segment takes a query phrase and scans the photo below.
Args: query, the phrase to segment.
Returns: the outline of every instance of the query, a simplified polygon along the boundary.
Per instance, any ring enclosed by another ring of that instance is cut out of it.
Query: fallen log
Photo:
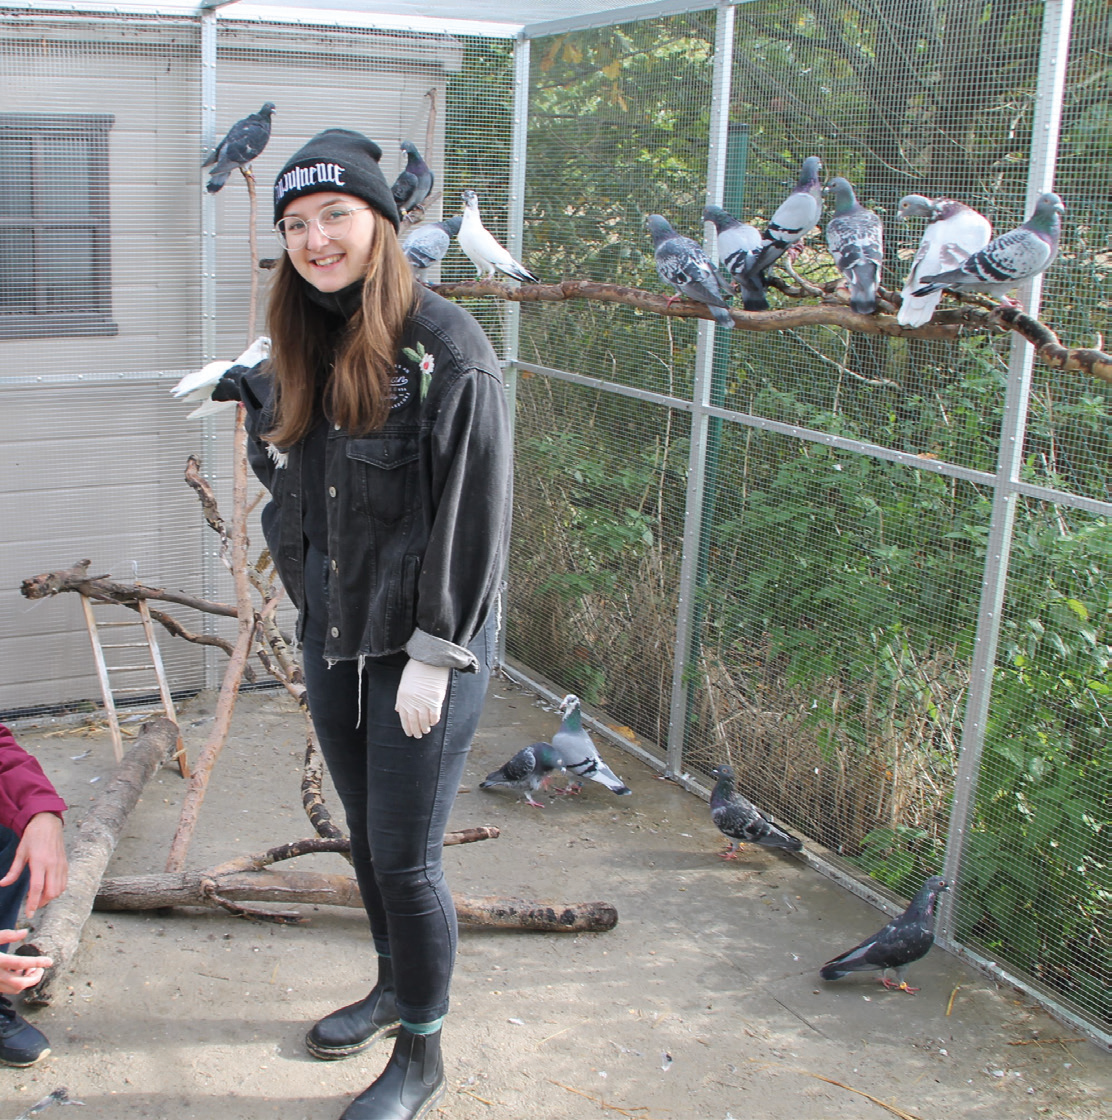
[[[292,911],[266,911],[239,905],[243,902],[276,902],[286,905],[294,903],[362,908],[362,902],[355,879],[349,876],[309,872],[261,870],[213,873],[209,871],[189,871],[102,879],[94,907],[100,911],[132,911],[182,907],[222,908],[236,915],[294,925],[307,921],[306,916]],[[618,921],[616,908],[607,902],[571,903],[491,897],[474,898],[453,894],[459,923],[489,929],[513,929],[546,932],[602,932],[612,929]]]
[[[177,747],[178,726],[167,718],[158,718],[143,724],[136,742],[125,756],[104,791],[78,826],[74,842],[69,853],[69,879],[66,891],[42,910],[42,917],[19,952],[52,957],[54,962],[37,985],[24,992],[24,1002],[33,1005],[46,1005],[52,1001],[54,981],[67,969],[77,950],[84,925],[93,907],[103,873],[118,843],[128,818],[148,781]]]

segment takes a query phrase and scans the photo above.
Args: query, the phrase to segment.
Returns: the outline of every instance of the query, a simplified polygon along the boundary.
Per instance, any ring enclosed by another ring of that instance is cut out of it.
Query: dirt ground
[[[545,810],[530,809],[515,793],[480,791],[479,780],[526,743],[551,736],[560,719],[530,693],[502,679],[494,680],[452,826],[498,825],[500,839],[445,850],[453,889],[463,894],[615,903],[620,923],[610,932],[584,935],[472,930],[462,932],[451,1014],[443,1032],[450,1088],[435,1116],[447,1120],[581,1120],[592,1116],[644,1120],[878,1120],[895,1117],[1092,1120],[1109,1115],[1112,1057],[1024,1000],[937,948],[910,973],[921,993],[886,992],[869,973],[827,985],[816,976],[818,964],[883,925],[882,915],[794,857],[758,849],[726,863],[705,803],[605,743],[601,752],[634,791],[620,800],[594,784],[579,798],[544,797]],[[79,954],[53,1005],[26,1013],[51,1038],[52,1054],[30,1070],[0,1069],[0,1120],[13,1120],[58,1086],[83,1103],[82,1119],[331,1120],[376,1075],[390,1052],[385,1042],[345,1062],[323,1063],[308,1056],[301,1040],[313,1019],[367,992],[371,951],[361,911],[307,906],[308,924],[290,927],[251,923],[212,910],[91,915]],[[204,805],[188,863],[197,868],[312,834],[299,803],[302,719],[284,692],[244,695]],[[37,755],[71,805],[69,834],[114,768],[107,732],[55,720],[16,726],[19,740]],[[149,784],[107,872],[112,876],[162,870],[177,818],[184,782],[165,768]],[[211,726],[214,695],[203,693],[179,713],[192,758]],[[302,870],[344,871],[340,856],[319,854],[296,862]],[[46,1120],[70,1115],[48,1108]]]

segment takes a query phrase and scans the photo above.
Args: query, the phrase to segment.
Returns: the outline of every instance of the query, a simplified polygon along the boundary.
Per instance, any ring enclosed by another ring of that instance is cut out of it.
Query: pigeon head
[[[711,775],[717,779],[733,782],[735,778],[735,774],[733,768],[726,764],[721,764],[714,767],[711,771]]]
[[[258,116],[264,116],[268,118],[276,111],[276,105],[272,102],[265,102],[258,112]]]
[[[401,141],[400,150],[405,152],[414,159],[419,159],[420,156],[417,148],[413,141]]]
[[[559,713],[563,715],[569,714],[572,710],[579,710],[581,702],[575,694],[567,694],[560,702],[558,709]]]
[[[466,209],[478,210],[478,197],[475,191],[469,189],[464,191],[460,195]]]
[[[722,207],[715,205],[708,205],[703,209],[702,221],[713,223],[719,232],[726,228],[739,223]]]
[[[810,156],[805,159],[802,166],[797,186],[802,189],[808,189],[818,185],[822,168],[821,160],[816,156]]]
[[[1053,192],[1047,192],[1039,196],[1033,214],[1026,224],[1031,229],[1048,239],[1055,237],[1061,228],[1061,216],[1065,211],[1065,206],[1059,195]]]
[[[656,247],[671,238],[676,236],[676,232],[669,222],[660,214],[650,214],[645,218],[645,223],[654,245]]]
[[[932,917],[939,894],[950,890],[950,884],[940,876],[932,876],[925,881],[913,899],[909,907],[910,911]]]
[[[846,178],[836,177],[828,181],[822,194],[832,196],[834,200],[836,213],[845,213],[853,209],[857,203],[856,197],[852,186]]]
[[[446,233],[452,238],[458,235],[462,221],[462,215],[456,215],[444,220],[441,224]]]
[[[898,204],[898,217],[902,220],[906,221],[914,217],[924,217],[932,220],[938,216],[937,204],[925,196],[917,194],[910,194],[902,197]]]

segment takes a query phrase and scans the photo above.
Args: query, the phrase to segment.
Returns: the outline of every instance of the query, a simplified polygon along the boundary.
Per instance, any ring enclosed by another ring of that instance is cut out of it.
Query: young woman
[[[313,722],[350,830],[353,860],[378,957],[377,981],[367,996],[320,1019],[307,1034],[307,1047],[319,1059],[343,1058],[365,1049],[377,1038],[397,1031],[393,1054],[381,1075],[344,1112],[341,1120],[414,1120],[429,1113],[445,1087],[439,1036],[448,1005],[457,934],[454,905],[441,868],[443,835],[487,691],[510,507],[511,453],[508,414],[498,361],[480,326],[467,312],[416,283],[397,241],[398,212],[379,166],[380,147],[359,133],[332,128],[315,136],[291,158],[275,181],[275,228],[285,250],[268,303],[271,360],[245,376],[239,390],[248,412],[251,464],[272,495],[263,515],[264,532],[283,584],[299,611],[298,631]],[[353,965],[353,985],[364,970]]]

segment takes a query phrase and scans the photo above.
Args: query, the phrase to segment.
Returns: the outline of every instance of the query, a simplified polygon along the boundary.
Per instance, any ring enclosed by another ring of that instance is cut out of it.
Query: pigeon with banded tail
[[[923,275],[920,286],[912,293],[919,298],[945,288],[955,292],[980,292],[994,296],[1006,305],[1019,306],[1017,301],[1008,297],[1007,293],[1022,282],[1045,271],[1055,260],[1059,248],[1064,204],[1057,194],[1048,191],[1039,197],[1032,215],[1025,223],[995,238],[956,268],[930,275]]]
[[[747,270],[750,276],[759,278],[764,283],[764,272],[790,249],[794,249],[818,222],[822,211],[821,161],[816,155],[804,159],[796,187],[774,212],[762,236],[762,245],[750,260]]]
[[[459,234],[463,216],[456,215],[443,221],[421,223],[402,242],[403,252],[415,272],[418,279],[424,281],[426,270],[442,259],[450,247],[451,239]]]
[[[822,966],[819,976],[828,981],[835,981],[854,971],[880,970],[882,974],[880,979],[886,988],[894,988],[910,993],[919,991],[906,983],[905,974],[909,965],[923,958],[934,944],[935,910],[939,894],[950,889],[949,885],[941,876],[932,876],[926,880],[903,913],[895,918],[874,935]],[[895,972],[896,982],[889,981],[887,974],[890,969]]]
[[[913,328],[928,324],[942,296],[942,289],[935,289],[922,296],[914,294],[922,284],[922,277],[957,269],[973,254],[984,248],[992,239],[992,227],[988,219],[965,204],[949,198],[930,199],[922,195],[911,194],[899,199],[898,215],[904,222],[914,217],[926,217],[927,223],[901,293],[901,304],[896,320],[903,326]]]
[[[533,799],[532,793],[539,788],[547,788],[552,772],[564,767],[556,748],[549,742],[536,742],[519,751],[502,766],[489,774],[479,785],[480,789],[506,787],[523,791],[527,803],[534,807],[543,808],[543,804]]]
[[[407,166],[401,171],[392,185],[392,194],[399,211],[403,216],[421,205],[430,193],[434,185],[435,177],[415,145],[410,141],[403,141],[399,148],[407,154]]]
[[[522,282],[540,283],[538,279],[514,258],[483,225],[479,209],[477,194],[471,190],[464,190],[461,195],[464,205],[461,225],[456,236],[457,243],[476,267],[477,276],[481,279],[494,277],[496,270]]]
[[[698,243],[692,239],[678,234],[668,221],[661,215],[651,213],[645,220],[653,242],[656,268],[661,280],[675,288],[677,294],[668,298],[669,305],[681,296],[706,305],[717,324],[728,329],[734,325],[727,300],[728,293],[709,258]]]
[[[560,792],[577,793],[582,789],[582,779],[589,779],[603,785],[617,795],[623,796],[633,793],[614,773],[601,758],[591,738],[582,725],[581,702],[577,696],[568,693],[561,702],[559,710],[563,717],[560,727],[552,739],[552,743],[563,765],[575,778],[571,786]]]
[[[846,281],[852,310],[862,314],[873,314],[877,308],[877,294],[883,263],[883,232],[880,216],[860,204],[849,181],[841,176],[829,180],[824,193],[832,194],[835,205],[834,214],[826,225],[826,241],[836,266]]]
[[[753,225],[738,220],[722,207],[709,204],[702,213],[703,222],[711,222],[716,228],[719,263],[728,272],[742,297],[744,309],[752,311],[769,309],[762,278],[749,270],[750,262],[763,243],[761,233]]]
[[[274,103],[267,101],[258,111],[236,122],[201,166],[213,165],[206,188],[209,193],[216,193],[220,191],[233,171],[246,166],[263,151],[270,138],[271,128],[271,116],[275,109]]]
[[[711,773],[717,780],[711,794],[710,807],[712,819],[717,827],[730,841],[721,858],[732,859],[737,857],[738,841],[791,851],[802,850],[802,841],[779,828],[751,802],[734,789],[735,775],[732,767],[722,764],[713,768]]]

